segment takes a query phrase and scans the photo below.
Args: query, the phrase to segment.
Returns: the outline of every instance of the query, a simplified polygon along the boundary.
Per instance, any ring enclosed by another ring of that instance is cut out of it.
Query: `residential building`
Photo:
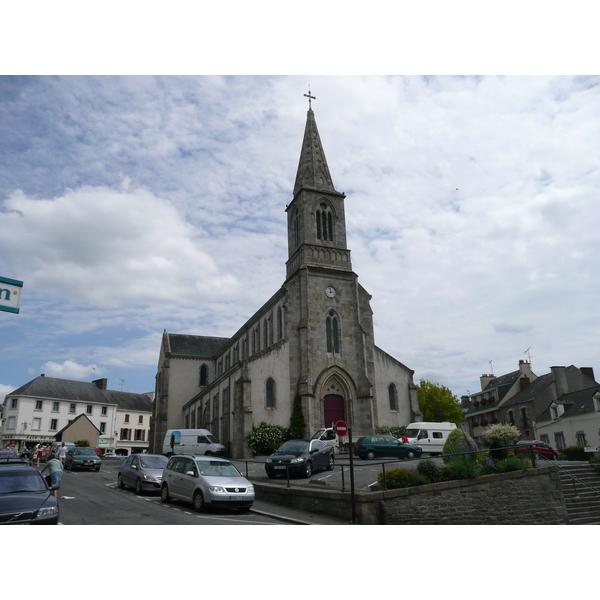
[[[154,450],[160,449],[167,429],[205,427],[224,443],[233,457],[250,456],[245,437],[261,422],[289,427],[294,398],[299,398],[307,426],[307,434],[343,419],[352,429],[355,436],[370,432],[377,426],[401,426],[421,418],[411,369],[375,345],[370,295],[362,286],[353,270],[346,236],[345,195],[335,189],[322,146],[313,110],[309,107],[292,199],[287,206],[288,257],[284,282],[266,303],[230,338],[186,335],[164,332],[158,360],[151,445]]]
[[[0,431],[0,444],[13,446],[19,449],[32,446],[39,442],[46,443],[58,440],[64,429],[81,415],[85,415],[98,432],[98,447],[106,449],[114,449],[121,448],[121,453],[128,453],[134,447],[142,449],[147,448],[149,422],[152,409],[152,401],[148,394],[137,394],[107,389],[107,379],[101,379],[91,382],[53,378],[41,375],[7,395],[4,402],[4,414]],[[118,423],[124,422],[126,413],[136,422],[136,429],[144,431],[139,435],[145,440],[128,439],[121,439],[121,430],[116,428]],[[141,415],[144,423],[138,423]]]

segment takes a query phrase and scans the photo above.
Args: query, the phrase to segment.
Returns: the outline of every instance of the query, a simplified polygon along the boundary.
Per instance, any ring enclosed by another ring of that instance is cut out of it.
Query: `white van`
[[[168,430],[165,436],[162,453],[169,457],[174,454],[203,455],[211,455],[224,456],[226,452],[224,445],[220,444],[216,438],[207,429],[183,429],[179,430]]]
[[[435,454],[441,454],[445,443],[450,432],[457,428],[456,423],[444,422],[416,422],[410,423],[407,427],[406,435],[409,443],[421,446],[424,453]]]
[[[311,439],[316,439],[321,441],[327,445],[334,447],[334,454],[339,453],[339,442],[338,437],[333,428],[323,428],[318,430],[317,430]]]

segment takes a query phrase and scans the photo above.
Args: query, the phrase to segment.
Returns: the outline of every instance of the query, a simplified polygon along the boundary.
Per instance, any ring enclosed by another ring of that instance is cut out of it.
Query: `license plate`
[[[274,469],[280,469],[282,470],[286,468],[285,466],[275,466]]]
[[[229,499],[233,501],[239,500],[243,500],[244,499],[243,496],[230,496],[230,498]]]

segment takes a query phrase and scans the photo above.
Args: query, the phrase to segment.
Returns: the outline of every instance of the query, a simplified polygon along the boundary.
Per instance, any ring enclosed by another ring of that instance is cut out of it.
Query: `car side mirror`
[[[196,475],[196,473],[195,472],[190,470],[186,472],[186,475],[195,477]]]
[[[138,465],[132,465],[131,467],[132,469],[136,469],[136,471],[138,467],[136,466]]]

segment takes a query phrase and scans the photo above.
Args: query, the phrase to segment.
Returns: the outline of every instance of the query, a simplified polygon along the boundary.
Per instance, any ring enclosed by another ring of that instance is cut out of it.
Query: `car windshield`
[[[240,474],[234,465],[228,462],[220,461],[196,461],[201,475],[213,477],[240,477]]]
[[[304,452],[308,451],[309,447],[309,442],[305,441],[296,440],[292,440],[284,443],[277,451],[281,453],[290,452]]]
[[[0,494],[8,494],[20,492],[42,492],[48,490],[41,476],[37,472],[17,473],[12,473],[9,471],[0,471]]]
[[[209,443],[218,444],[219,442],[219,440],[214,436],[210,434],[209,433],[206,437]]]
[[[405,433],[406,437],[411,438],[416,438],[420,430],[421,429],[407,429]]]
[[[76,448],[71,452],[75,455],[91,455],[96,456],[96,451],[92,448]]]
[[[168,458],[164,456],[145,456],[140,458],[140,463],[143,468],[154,469],[163,469],[166,465],[168,461]]]

